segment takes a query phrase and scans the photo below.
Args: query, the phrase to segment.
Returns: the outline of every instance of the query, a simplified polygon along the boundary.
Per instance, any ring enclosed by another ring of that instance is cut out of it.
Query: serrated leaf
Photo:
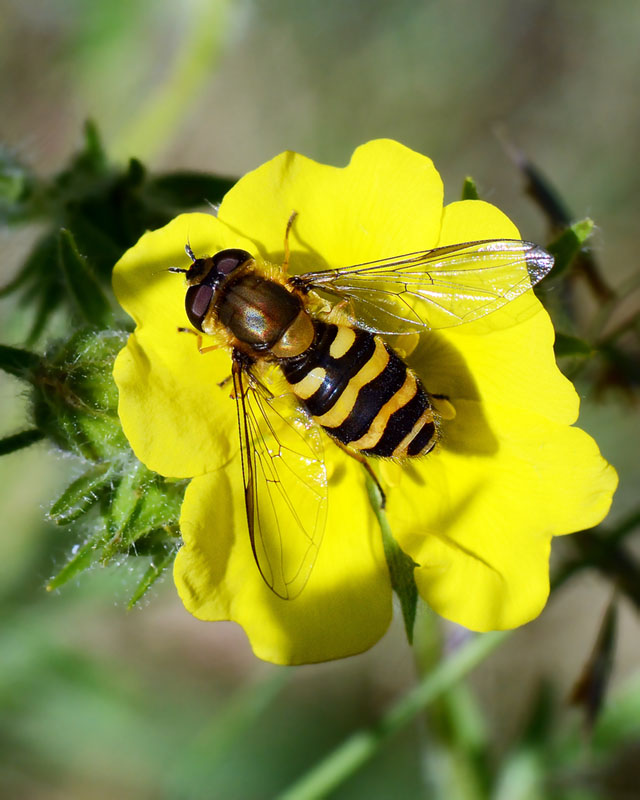
[[[107,463],[100,463],[92,467],[70,485],[52,506],[48,513],[48,518],[58,525],[66,525],[86,513],[102,496],[112,483],[111,465]]]
[[[475,200],[479,199],[479,195],[476,184],[473,178],[469,176],[467,176],[464,181],[462,193],[461,198],[463,200]]]
[[[557,332],[555,337],[554,348],[556,357],[578,356],[583,357],[588,357],[592,355],[594,351],[592,347],[586,342],[580,338],[564,334]]]
[[[0,440],[0,456],[11,453],[29,446],[43,439],[44,435],[40,430],[32,429],[15,434],[4,438]]]
[[[69,230],[63,229],[59,232],[58,243],[58,256],[60,269],[66,280],[67,291],[80,318],[90,325],[103,328],[108,326],[111,316],[109,303],[93,271],[84,257],[80,255],[73,236]]]
[[[150,564],[136,588],[128,604],[128,609],[133,608],[161,575],[167,567],[171,565],[180,546],[176,543],[173,547],[169,547],[164,550],[159,550],[157,554],[153,556]]]
[[[563,231],[556,239],[547,246],[548,251],[554,256],[555,261],[552,276],[556,278],[567,270],[576,256],[579,254],[586,241],[592,233],[594,226],[593,221],[588,218],[574,223]]]

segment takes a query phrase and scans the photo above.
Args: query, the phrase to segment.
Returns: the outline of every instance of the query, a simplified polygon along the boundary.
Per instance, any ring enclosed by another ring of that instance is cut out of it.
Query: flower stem
[[[375,755],[383,743],[414,719],[419,713],[483,661],[510,635],[510,631],[498,631],[477,636],[429,673],[414,689],[409,692],[374,726],[356,732],[281,795],[279,800],[313,800],[324,797]]]

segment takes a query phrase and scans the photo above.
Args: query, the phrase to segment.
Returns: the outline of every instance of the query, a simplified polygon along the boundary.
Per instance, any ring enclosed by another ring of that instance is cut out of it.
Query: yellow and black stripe
[[[283,372],[292,390],[303,403],[315,421],[337,440],[366,455],[389,457],[420,456],[432,449],[437,439],[434,417],[427,393],[417,377],[394,351],[377,336],[362,329],[314,320],[315,336],[312,345],[301,355],[281,361]]]

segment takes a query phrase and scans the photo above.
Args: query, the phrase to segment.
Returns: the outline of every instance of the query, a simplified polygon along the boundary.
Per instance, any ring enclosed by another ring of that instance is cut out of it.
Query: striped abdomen
[[[315,421],[337,440],[367,455],[387,457],[419,456],[432,449],[437,439],[434,417],[426,391],[414,373],[410,371],[399,356],[377,336],[361,329],[316,321],[314,343],[302,355],[281,361],[283,372],[292,390],[303,403]]]

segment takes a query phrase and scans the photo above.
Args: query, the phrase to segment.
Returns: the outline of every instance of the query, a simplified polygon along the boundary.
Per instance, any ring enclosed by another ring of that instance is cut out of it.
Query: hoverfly
[[[200,352],[225,346],[231,353],[233,393],[236,402],[247,525],[256,565],[267,585],[279,598],[292,599],[304,589],[314,564],[325,527],[327,504],[327,482],[320,427],[345,451],[363,463],[378,483],[367,457],[403,459],[422,456],[432,450],[438,439],[438,418],[424,384],[382,336],[455,326],[484,317],[525,293],[551,270],[554,258],[542,248],[526,241],[505,239],[473,241],[399,255],[340,268],[288,275],[289,254],[288,237],[295,212],[286,226],[284,263],[280,268],[265,264],[244,249],[225,249],[212,256],[196,257],[189,244],[184,248],[192,263],[188,269],[170,267],[170,271],[184,273],[188,287],[185,299],[186,316],[198,333]],[[265,369],[276,373],[286,389],[278,394],[264,384]],[[202,333],[218,337],[220,344],[201,348]]]

